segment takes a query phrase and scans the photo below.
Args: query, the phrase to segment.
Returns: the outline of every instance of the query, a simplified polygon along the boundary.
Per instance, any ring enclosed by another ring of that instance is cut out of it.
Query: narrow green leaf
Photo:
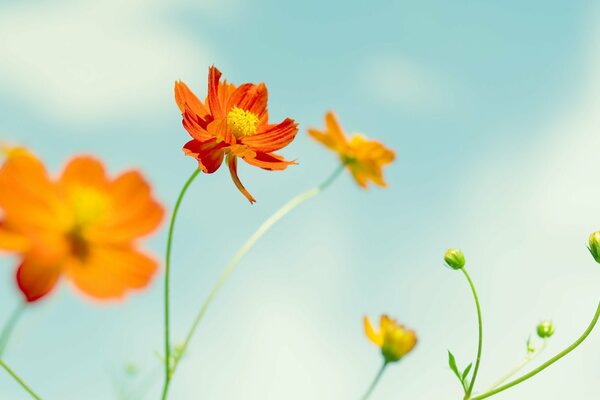
[[[465,382],[466,378],[467,378],[472,366],[472,363],[470,363],[465,369],[462,374],[462,378],[461,381]]]
[[[455,358],[453,354],[449,351],[448,352],[448,361],[450,369],[454,372],[458,379],[462,382],[461,376],[457,366]]]

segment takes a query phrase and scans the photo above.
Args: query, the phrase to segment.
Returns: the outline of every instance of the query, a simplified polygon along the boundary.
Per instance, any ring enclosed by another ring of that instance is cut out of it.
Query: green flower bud
[[[597,263],[600,263],[600,231],[599,231],[592,233],[589,238],[589,246],[588,248],[590,252],[594,258]]]
[[[448,266],[456,270],[464,268],[465,263],[465,259],[464,255],[461,250],[452,248],[447,250],[444,256],[445,261]]]
[[[552,336],[554,332],[554,327],[551,321],[543,321],[538,324],[537,329],[537,333],[540,338],[544,339],[548,338]]]

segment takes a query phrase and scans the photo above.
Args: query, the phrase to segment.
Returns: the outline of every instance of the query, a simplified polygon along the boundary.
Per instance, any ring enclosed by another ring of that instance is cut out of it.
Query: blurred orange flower
[[[346,166],[358,184],[364,189],[367,189],[369,180],[382,187],[386,186],[383,176],[382,170],[383,166],[392,162],[395,158],[395,154],[392,150],[387,148],[381,143],[377,141],[368,139],[358,134],[353,135],[349,141],[340,125],[336,116],[333,112],[328,112],[325,117],[325,130],[309,129],[308,132],[313,138],[338,154],[342,163]]]
[[[416,334],[414,330],[408,330],[402,325],[391,319],[386,315],[380,316],[380,330],[376,333],[367,316],[364,317],[364,327],[367,337],[376,345],[381,348],[382,354],[386,362],[394,362],[398,361],[407,354],[415,347],[417,340]]]
[[[113,179],[107,177],[103,164],[90,156],[79,156],[70,160],[58,180],[52,180],[41,161],[28,151],[21,148],[4,152],[6,159],[0,169],[0,209],[3,214],[0,220],[0,249],[20,255],[20,265],[17,271],[17,284],[29,303],[40,299],[53,289],[61,276],[65,277],[84,293],[96,299],[122,298],[129,290],[146,287],[157,270],[157,261],[136,249],[136,240],[156,230],[163,217],[163,207],[153,198],[150,186],[138,171],[128,171]]]
[[[181,81],[175,82],[175,98],[183,117],[183,125],[193,139],[184,145],[185,154],[196,158],[200,169],[205,173],[213,173],[219,168],[225,158],[235,185],[252,204],[255,200],[242,184],[237,174],[237,158],[241,158],[249,164],[268,170],[282,170],[296,162],[286,160],[273,152],[281,149],[289,144],[297,134],[297,125],[290,117],[277,124],[268,124],[267,100],[268,94],[264,83],[255,84],[247,83],[237,86],[220,80],[221,72],[213,65],[209,68],[208,83],[208,95],[204,103]]]

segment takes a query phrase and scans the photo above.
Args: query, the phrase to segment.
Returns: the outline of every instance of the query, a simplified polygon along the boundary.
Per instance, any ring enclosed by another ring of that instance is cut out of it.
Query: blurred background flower
[[[522,356],[522,341],[541,314],[561,327],[551,339],[546,355],[565,347],[586,327],[596,304],[600,282],[597,265],[585,249],[587,236],[600,224],[600,188],[591,177],[598,166],[600,85],[600,10],[592,1],[462,1],[286,2],[270,0],[31,1],[0,2],[0,131],[5,139],[31,146],[54,172],[72,153],[93,152],[106,161],[110,174],[135,166],[146,173],[163,203],[171,207],[185,179],[195,168],[181,153],[181,118],[172,98],[173,80],[180,79],[197,89],[206,86],[206,67],[219,64],[232,82],[266,82],[277,104],[270,117],[281,121],[291,109],[302,130],[321,125],[324,110],[335,109],[346,130],[366,133],[399,152],[397,160],[386,170],[387,190],[359,191],[351,177],[343,175],[330,190],[287,217],[248,254],[207,315],[173,383],[172,399],[337,399],[355,398],[381,361],[355,324],[362,314],[396,314],[419,330],[419,350],[389,371],[373,396],[438,399],[461,393],[446,365],[448,346],[462,360],[475,357],[476,325],[470,296],[459,276],[441,268],[440,254],[451,244],[468,251],[469,269],[480,293],[486,329],[484,361],[477,382],[491,384]],[[68,290],[60,290],[21,321],[5,356],[47,398],[105,400],[115,392],[112,377],[131,361],[148,370],[160,363],[151,350],[162,350],[162,290],[158,279],[149,290],[133,296],[122,306],[90,307]],[[251,208],[227,179],[198,179],[186,197],[176,234],[173,263],[173,335],[176,343],[232,253],[267,216],[294,195],[321,182],[339,163],[302,133],[282,154],[300,163],[281,175],[246,169],[245,176],[259,202]],[[596,398],[599,335],[594,334],[582,349],[528,383],[495,399]],[[0,259],[0,312],[8,317],[20,295],[14,288],[14,259]],[[0,373],[0,395],[14,400],[26,398],[9,378]],[[149,241],[154,253],[164,251],[164,232]],[[212,233],[228,226],[227,241]],[[149,390],[148,399],[158,398],[159,383]],[[69,394],[63,391],[69,376]]]

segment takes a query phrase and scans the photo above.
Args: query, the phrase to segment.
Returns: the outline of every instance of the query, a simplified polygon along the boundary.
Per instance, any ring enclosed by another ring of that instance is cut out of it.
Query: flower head
[[[589,239],[589,244],[588,248],[590,252],[594,258],[596,262],[600,263],[600,231],[597,231],[590,234]]]
[[[290,117],[277,124],[270,124],[268,120],[267,103],[268,92],[264,83],[255,84],[247,83],[237,86],[220,80],[221,72],[213,65],[209,68],[208,83],[208,95],[204,103],[181,81],[175,82],[175,99],[183,117],[183,125],[193,139],[184,145],[184,154],[194,157],[198,162],[199,168],[205,173],[213,173],[220,167],[224,160],[227,162],[233,181],[237,187],[252,204],[255,200],[242,184],[237,173],[237,159],[240,158],[251,165],[268,170],[283,170],[295,162],[286,160],[274,152],[288,145],[295,137],[298,131],[296,123]]]
[[[359,134],[354,134],[349,140],[340,125],[336,116],[333,112],[328,112],[325,117],[325,128],[323,131],[316,129],[309,129],[308,134],[331,150],[337,153],[341,161],[348,169],[361,188],[366,189],[370,180],[380,187],[385,187],[386,183],[383,178],[383,173],[382,169],[386,164],[390,164],[395,158],[395,153],[376,140],[370,140]]]
[[[538,324],[538,325],[536,329],[537,333],[540,338],[545,339],[551,337],[554,333],[554,327],[552,322],[550,321],[543,321]]]
[[[394,362],[398,361],[412,350],[415,346],[417,342],[416,334],[414,330],[408,330],[402,325],[391,319],[386,315],[380,316],[380,328],[379,333],[375,331],[368,317],[364,316],[364,327],[367,337],[376,345],[381,348],[382,354],[386,362]]]
[[[17,283],[27,300],[33,302],[48,294],[62,276],[70,281],[80,290],[93,298],[106,299],[123,297],[128,291],[145,287],[158,269],[156,261],[136,248],[136,240],[156,230],[163,217],[163,208],[152,196],[150,187],[138,171],[129,171],[112,179],[107,176],[102,163],[96,159],[88,156],[79,156],[70,160],[58,180],[51,179],[41,161],[27,150],[12,152],[0,168],[0,209],[3,214],[0,220],[0,249],[17,254],[21,260],[17,272]]]
[[[444,260],[448,266],[456,270],[464,268],[465,263],[465,259],[464,255],[460,249],[451,248],[447,250],[444,256]]]

